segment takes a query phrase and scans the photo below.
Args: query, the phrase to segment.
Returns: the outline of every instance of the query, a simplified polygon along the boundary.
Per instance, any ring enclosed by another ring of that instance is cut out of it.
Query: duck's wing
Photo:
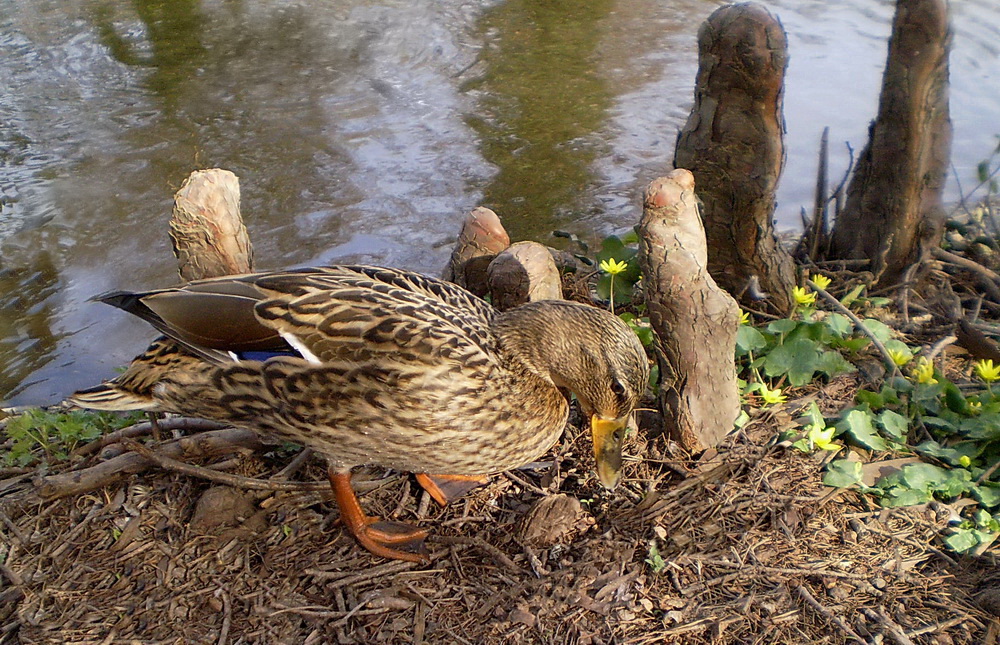
[[[444,358],[475,363],[491,359],[494,349],[490,324],[496,312],[491,305],[453,284],[411,272],[368,266],[337,266],[225,277],[196,281],[180,287],[137,293],[117,291],[94,298],[137,315],[196,355],[214,363],[229,362],[249,354],[292,353],[293,349],[311,361],[358,360],[391,354],[410,362],[430,362]]]
[[[360,266],[342,266],[269,274],[255,277],[252,284],[265,295],[254,311],[263,324],[274,329],[309,360],[324,363],[347,360],[353,362],[382,361],[433,364],[451,360],[471,370],[494,361],[494,339],[489,326],[496,312],[490,305],[456,286],[433,278],[399,270]]]
[[[261,323],[254,313],[254,308],[264,296],[241,276],[194,282],[180,287],[143,292],[114,291],[93,298],[124,310],[145,320],[162,333],[198,356],[213,363],[231,362],[240,352],[287,352],[290,348],[277,331]]]

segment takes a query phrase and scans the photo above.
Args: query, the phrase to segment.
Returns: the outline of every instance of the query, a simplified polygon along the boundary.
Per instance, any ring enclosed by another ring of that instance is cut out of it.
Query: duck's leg
[[[358,542],[371,553],[387,558],[423,563],[430,562],[423,541],[428,534],[428,530],[415,528],[401,523],[377,520],[364,514],[351,484],[350,473],[337,472],[330,468],[328,475],[341,516],[341,520]]]
[[[424,473],[419,473],[415,475],[418,482],[432,497],[439,505],[444,506],[475,488],[487,484],[490,479],[485,475],[470,476],[464,475],[432,475]]]

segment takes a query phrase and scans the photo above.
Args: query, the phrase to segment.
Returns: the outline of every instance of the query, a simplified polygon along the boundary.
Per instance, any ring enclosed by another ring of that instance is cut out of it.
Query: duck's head
[[[649,380],[649,363],[643,347],[635,333],[618,317],[604,310],[573,302],[552,300],[531,303],[505,313],[502,318],[517,318],[520,322],[500,325],[510,329],[520,356],[531,368],[557,385],[573,391],[590,422],[597,473],[602,484],[611,490],[618,484],[622,460],[622,447],[628,421]]]

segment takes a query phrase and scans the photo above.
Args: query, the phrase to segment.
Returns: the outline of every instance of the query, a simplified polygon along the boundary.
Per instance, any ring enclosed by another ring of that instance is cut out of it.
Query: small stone
[[[532,614],[519,607],[510,612],[507,618],[509,622],[523,624],[530,628],[535,626],[536,617]]]
[[[594,524],[594,520],[582,507],[578,500],[566,494],[556,494],[539,499],[527,512],[517,525],[516,538],[523,544],[536,547],[548,547],[560,542],[568,542],[577,533],[584,531]]]
[[[212,534],[217,533],[222,529],[235,526],[254,514],[255,509],[252,497],[243,492],[228,486],[216,486],[208,489],[203,493],[196,504],[195,510],[189,523],[190,529],[196,533],[205,534]]]

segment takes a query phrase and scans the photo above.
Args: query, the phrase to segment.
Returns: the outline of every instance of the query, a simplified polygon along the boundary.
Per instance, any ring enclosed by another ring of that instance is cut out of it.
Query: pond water
[[[243,211],[261,269],[346,261],[372,262],[439,273],[464,214],[481,203],[499,212],[513,238],[551,242],[554,228],[595,240],[636,223],[642,186],[670,168],[674,141],[692,103],[698,26],[721,2],[706,0],[385,1],[225,0],[0,0],[0,369],[0,401],[17,405],[50,403],[113,374],[154,336],[146,324],[86,299],[107,289],[161,287],[178,281],[166,231],[172,194],[191,170],[206,167],[226,167],[241,177]],[[892,11],[890,2],[866,0],[775,0],[764,4],[780,17],[789,36],[790,56],[785,102],[788,160],[781,183],[777,219],[785,228],[797,227],[799,209],[810,202],[820,133],[830,125],[835,174],[846,166],[845,140],[860,150],[876,106]],[[989,155],[1000,129],[1000,2],[965,0],[953,6],[952,102],[955,170],[966,188],[973,183],[976,164]],[[960,194],[952,179],[949,198]]]

